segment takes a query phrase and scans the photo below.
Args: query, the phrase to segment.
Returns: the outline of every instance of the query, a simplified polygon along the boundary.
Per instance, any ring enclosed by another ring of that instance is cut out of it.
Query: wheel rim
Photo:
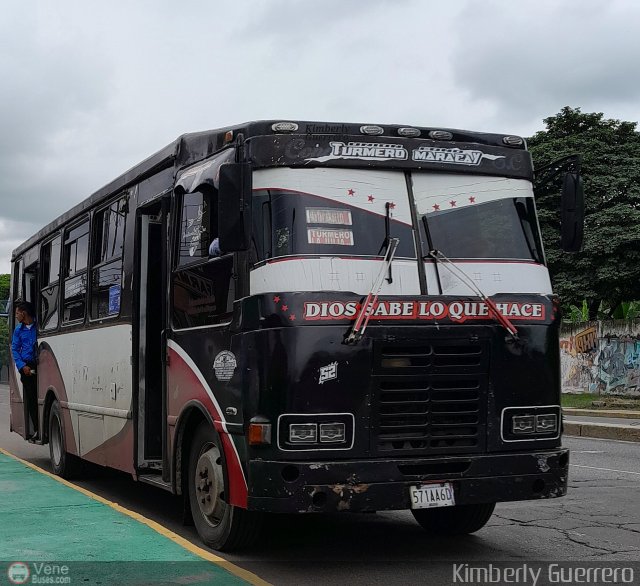
[[[52,449],[52,457],[54,465],[57,466],[60,464],[62,456],[62,438],[60,422],[57,416],[54,416],[52,423],[51,436],[50,440]]]
[[[224,500],[224,481],[221,455],[217,446],[213,444],[206,444],[201,450],[196,467],[194,480],[196,491],[196,497],[201,514],[208,524],[214,527],[218,526],[222,520],[228,506]]]

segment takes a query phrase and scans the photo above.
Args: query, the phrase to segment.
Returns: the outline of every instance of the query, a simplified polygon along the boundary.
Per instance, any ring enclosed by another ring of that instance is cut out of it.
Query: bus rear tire
[[[190,449],[188,478],[190,507],[195,527],[204,543],[211,548],[221,551],[231,551],[250,546],[257,539],[262,523],[262,517],[259,513],[253,512],[228,504],[228,486],[223,450],[219,435],[208,423],[204,422],[199,425],[194,434]]]
[[[495,508],[495,503],[483,503],[481,504],[459,505],[458,506],[426,509],[416,509],[411,511],[417,522],[428,532],[435,535],[461,535],[474,533],[486,525],[492,515]]]
[[[59,402],[56,399],[51,406],[49,421],[48,431],[50,458],[51,466],[54,474],[66,479],[73,477],[78,472],[78,459],[74,456],[67,453],[65,443],[64,423]]]

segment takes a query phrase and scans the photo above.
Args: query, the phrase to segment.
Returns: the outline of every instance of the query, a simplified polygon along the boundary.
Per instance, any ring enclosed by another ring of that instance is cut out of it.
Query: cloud
[[[0,274],[10,272],[9,260],[10,260],[12,251],[25,240],[25,236],[36,232],[40,226],[38,224],[28,221],[13,221],[1,218],[0,219]]]
[[[540,0],[437,3],[418,0],[328,0],[318,3],[296,0],[266,0],[223,2],[192,0],[182,6],[168,0],[121,1],[100,4],[58,0],[54,3],[7,3],[0,25],[0,220],[15,222],[25,230],[18,238],[24,240],[41,227],[125,171],[182,134],[257,119],[296,119],[405,124],[527,134],[542,128],[542,119],[569,105],[605,112],[608,117],[638,120],[639,81],[633,74],[640,41],[632,26],[639,21],[640,6],[628,1],[568,0],[562,3]],[[4,252],[0,251],[0,273],[9,267]]]
[[[540,119],[553,114],[565,105],[582,106],[585,111],[601,111],[605,105],[622,110],[630,103],[640,98],[640,78],[633,74],[640,49],[640,38],[636,26],[640,16],[640,5],[621,1],[573,0],[561,3],[545,0],[532,4],[495,1],[468,3],[460,15],[459,30],[464,41],[456,46],[451,64],[456,85],[465,89],[471,99],[488,101],[494,105],[494,118],[507,124],[540,126]]]

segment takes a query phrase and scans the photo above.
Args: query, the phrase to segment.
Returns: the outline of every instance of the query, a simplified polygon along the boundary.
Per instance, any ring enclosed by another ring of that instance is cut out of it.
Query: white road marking
[[[629,474],[636,475],[640,476],[640,472],[636,472],[619,470],[605,468],[588,466],[582,465],[570,464],[570,466],[574,467],[590,469],[595,470],[605,471],[609,471],[619,473]]]
[[[571,450],[571,452],[575,454],[576,453],[596,454],[606,453],[604,451],[592,450]]]

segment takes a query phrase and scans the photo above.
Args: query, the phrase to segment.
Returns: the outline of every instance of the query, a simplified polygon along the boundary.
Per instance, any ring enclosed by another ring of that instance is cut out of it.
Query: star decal
[[[438,204],[434,204],[432,207],[434,208],[434,211],[438,211],[440,210],[440,206]]]
[[[291,321],[295,321],[296,319],[296,318],[295,314],[290,314],[289,319]]]
[[[456,207],[456,203],[458,203],[454,200],[453,200],[449,202],[451,206],[452,207]]]
[[[473,196],[471,196],[468,198],[470,203],[475,203],[475,199],[477,199]]]
[[[287,310],[288,312],[288,306],[284,304],[281,307],[282,311],[286,312]]]
[[[277,304],[278,303],[279,303],[281,299],[280,296],[277,295],[273,297],[273,302]]]
[[[375,199],[373,195],[369,195],[368,197],[368,201],[371,202],[373,202]]]
[[[348,189],[348,195],[350,196],[354,196],[355,192],[353,189]]]

